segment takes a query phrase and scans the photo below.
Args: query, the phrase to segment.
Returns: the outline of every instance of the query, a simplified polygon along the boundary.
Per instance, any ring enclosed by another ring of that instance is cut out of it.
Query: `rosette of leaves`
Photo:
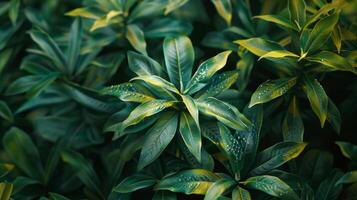
[[[187,3],[189,0],[146,0],[142,1],[136,0],[118,0],[114,1],[110,0],[91,0],[89,1],[84,1],[85,7],[75,9],[66,14],[70,16],[79,16],[93,21],[90,28],[91,31],[95,31],[101,29],[105,32],[109,33],[109,35],[105,36],[109,43],[113,41],[127,41],[136,50],[145,55],[147,55],[147,44],[145,40],[147,38],[162,38],[169,35],[188,34],[191,32],[192,28],[191,24],[186,21],[177,19],[170,14]],[[154,18],[155,20],[151,22]]]
[[[177,173],[163,178],[154,187],[155,190],[166,190],[188,194],[196,194],[205,195],[204,200],[225,199],[242,199],[246,200],[255,199],[266,199],[269,195],[281,199],[299,199],[298,193],[288,184],[278,177],[269,173],[272,171],[298,156],[304,149],[307,143],[287,142],[281,142],[258,152],[259,138],[263,115],[261,106],[254,108],[245,110],[245,114],[250,117],[253,125],[246,131],[241,131],[237,130],[232,133],[226,126],[221,123],[215,124],[209,123],[204,125],[203,132],[205,137],[213,143],[217,148],[218,152],[210,152],[225,168],[228,173],[214,173],[210,171],[202,169],[193,169],[181,171]],[[259,194],[253,191],[261,191]]]
[[[102,125],[107,115],[115,112],[123,106],[120,102],[113,98],[112,99],[102,98],[97,94],[96,90],[102,87],[115,73],[124,57],[119,53],[99,55],[101,48],[93,49],[86,48],[86,44],[83,39],[84,35],[81,20],[77,19],[73,23],[70,31],[63,43],[58,42],[45,32],[39,29],[33,30],[28,33],[39,48],[28,49],[29,55],[24,58],[20,67],[27,75],[22,76],[11,83],[5,91],[5,95],[10,96],[25,94],[26,100],[16,111],[16,113],[32,110],[35,108],[41,109],[46,112],[35,113],[31,119],[34,123],[35,127],[43,138],[54,142],[59,138],[72,131],[73,142],[77,149],[88,145],[101,143],[103,139],[101,136]],[[61,128],[58,127],[58,122],[61,122]],[[63,105],[68,105],[64,108],[63,109]]]
[[[262,15],[254,17],[267,21],[272,22],[287,31],[288,35],[283,40],[288,42],[279,43],[259,37],[236,41],[235,42],[261,58],[275,64],[272,72],[279,76],[279,79],[269,80],[260,85],[252,95],[250,103],[250,107],[259,104],[265,103],[282,96],[289,102],[288,108],[283,120],[283,132],[284,140],[297,141],[303,141],[303,123],[299,111],[298,100],[307,98],[311,106],[312,110],[320,120],[321,128],[327,120],[336,132],[339,132],[341,120],[339,110],[329,98],[319,81],[323,79],[323,75],[327,72],[336,71],[345,71],[357,74],[357,72],[344,52],[348,52],[348,48],[345,50],[341,44],[344,40],[342,35],[336,36],[336,30],[341,30],[346,28],[341,21],[340,16],[341,9],[345,6],[348,6],[348,2],[342,1],[334,1],[320,5],[315,2],[311,5],[308,5],[303,1],[288,0],[288,9],[283,11],[277,15]],[[334,44],[335,48],[331,48]]]
[[[235,81],[238,75],[237,71],[230,71],[216,74],[217,71],[223,68],[226,63],[228,57],[231,52],[227,51],[221,53],[201,63],[192,77],[192,72],[194,61],[194,51],[190,39],[185,36],[180,36],[176,37],[169,37],[165,39],[163,46],[165,65],[165,69],[157,62],[149,57],[132,52],[128,53],[129,68],[138,75],[132,79],[131,82],[112,86],[103,89],[102,93],[115,96],[126,102],[134,102],[139,103],[123,121],[112,123],[108,125],[107,130],[115,132],[114,140],[129,133],[140,131],[153,124],[153,125],[147,132],[140,158],[138,168],[141,169],[156,159],[171,141],[178,131],[186,146],[199,162],[201,159],[201,148],[202,144],[201,137],[201,123],[205,118],[198,117],[201,115],[214,118],[231,128],[239,130],[245,130],[249,128],[250,124],[249,120],[243,115],[239,111],[236,107],[225,102],[216,97],[221,93],[229,88]]]

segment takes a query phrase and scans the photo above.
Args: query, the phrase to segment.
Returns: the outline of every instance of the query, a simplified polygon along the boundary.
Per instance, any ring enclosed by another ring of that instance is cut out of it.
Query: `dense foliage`
[[[193,199],[216,200],[271,200],[275,199],[296,200],[357,200],[357,141],[355,125],[357,120],[357,0],[68,0],[9,0],[0,2],[0,141],[0,200],[16,199],[66,200],[70,199],[109,200],[147,199],[160,200]]]

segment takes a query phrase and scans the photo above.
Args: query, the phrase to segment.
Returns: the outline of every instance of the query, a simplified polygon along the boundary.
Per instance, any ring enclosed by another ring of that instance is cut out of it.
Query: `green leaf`
[[[274,50],[276,51],[271,51],[261,56],[260,56],[259,60],[263,59],[264,58],[276,58],[293,57],[298,58],[299,56],[289,51],[285,50]]]
[[[248,178],[247,180],[243,182],[244,185],[249,188],[259,190],[269,195],[280,198],[281,199],[298,200],[299,198],[292,188],[280,179],[276,177],[267,175],[263,175],[265,176],[257,176]]]
[[[134,24],[131,24],[127,26],[126,35],[125,35],[128,41],[129,41],[133,48],[145,55],[147,55],[146,46],[147,46],[145,40],[144,33],[139,26],[138,26]]]
[[[36,44],[40,46],[40,47],[48,58],[50,58],[58,69],[62,72],[68,72],[68,68],[66,60],[64,54],[55,41],[46,33],[42,31],[38,30],[33,30],[29,33],[32,39]]]
[[[192,74],[192,70],[194,59],[194,52],[192,44],[189,38],[185,36],[179,36],[175,37],[169,37],[165,38],[163,46],[165,61],[167,71],[170,79],[173,84],[178,88],[180,88],[180,91],[184,91],[190,79]]]
[[[329,99],[328,106],[328,110],[327,119],[330,124],[332,127],[336,132],[336,133],[340,133],[341,127],[341,121],[342,123],[341,115],[338,109],[334,103],[333,103],[331,99]]]
[[[124,84],[115,85],[107,87],[101,90],[101,94],[108,95],[110,95],[118,97],[121,101],[137,102],[141,103],[153,100],[155,97],[144,87],[136,83],[122,83]]]
[[[187,0],[169,0],[165,8],[165,10],[164,14],[167,15],[173,11],[179,8],[184,5],[189,1]]]
[[[297,81],[296,77],[292,78],[283,78],[275,80],[269,80],[260,85],[257,89],[252,95],[250,102],[249,107],[253,107],[255,105],[268,102],[274,99],[283,95],[287,92],[295,85]]]
[[[229,89],[237,80],[239,75],[238,71],[227,71],[229,72],[224,72],[220,74],[213,76],[213,77],[210,83],[199,97],[200,98],[204,98],[216,96],[225,91]]]
[[[336,13],[321,19],[323,20],[318,21],[308,36],[308,39],[305,46],[302,47],[303,51],[303,52],[307,53],[308,52],[312,53],[319,49],[324,45],[326,41],[330,36],[333,31],[335,26],[337,23],[339,19],[339,15],[340,14]]]
[[[143,55],[137,53],[132,51],[128,51],[127,55],[129,66],[130,69],[139,76],[145,76],[156,75],[160,76],[162,73],[163,68],[162,67],[159,63],[147,56]]]
[[[14,121],[13,120],[13,115],[11,110],[6,103],[6,102],[0,100],[0,117],[1,117],[6,120],[10,122]]]
[[[351,63],[345,58],[339,55],[329,51],[322,51],[316,54],[308,57],[306,59],[312,62],[319,63],[332,69],[333,70],[348,71],[353,73],[357,75],[357,69],[353,67]]]
[[[211,78],[216,72],[224,67],[227,61],[228,57],[231,53],[231,51],[225,51],[207,60],[200,64],[197,70],[191,79],[185,91],[183,92],[186,94],[192,94],[198,91],[207,85]]]
[[[229,104],[217,99],[213,97],[209,97],[206,99],[201,99],[198,101],[196,103],[198,107],[200,112],[205,115],[213,117],[224,124],[234,129],[241,130],[247,130],[251,126],[251,122],[242,114],[239,112],[237,108]]]
[[[4,149],[7,154],[11,160],[15,163],[17,167],[27,174],[27,176],[39,181],[43,180],[44,176],[44,171],[40,156],[38,151],[31,139],[26,133],[19,129],[14,127],[5,133],[3,139],[3,143]]]
[[[122,193],[128,193],[133,192],[137,190],[149,187],[155,184],[157,180],[154,178],[150,176],[143,174],[138,173],[127,177],[113,189],[115,192]]]
[[[351,159],[351,160],[356,162],[357,160],[357,145],[352,144],[347,142],[335,142],[339,147],[343,155],[347,158]]]
[[[250,173],[254,175],[257,175],[265,173],[270,171],[299,156],[306,146],[307,145],[306,143],[288,142],[282,142],[274,145],[270,147],[259,153],[257,159],[256,166]]]
[[[249,191],[246,190],[238,186],[237,188],[233,190],[232,195],[232,200],[251,200],[251,196],[249,192]]]
[[[263,39],[264,38],[249,38],[251,39],[239,40],[238,40],[234,42],[242,46],[248,50],[249,51],[258,56],[262,56],[272,51],[283,50],[285,50],[281,45],[275,42]]]
[[[243,160],[246,147],[247,143],[248,134],[244,132],[236,132],[233,136],[231,133],[229,129],[223,125],[219,123],[218,125],[220,138],[218,142],[220,146],[227,155],[229,159],[233,173],[235,174],[236,178],[239,178],[239,173],[241,169],[243,166]]]
[[[171,141],[175,135],[177,127],[178,121],[178,115],[173,112],[169,112],[161,116],[159,120],[155,124],[155,125],[150,128],[146,134],[142,150],[141,149],[140,157],[138,165],[138,169],[140,170],[158,158]]]
[[[136,77],[132,79],[131,80],[131,81],[136,80],[140,80],[144,81],[149,84],[159,88],[162,88],[167,90],[178,94],[180,93],[177,89],[173,84],[158,76],[152,75],[150,76],[142,76]]]
[[[233,179],[223,178],[215,182],[211,185],[207,191],[206,196],[205,194],[204,200],[216,200],[228,190],[234,186],[236,185],[236,183]]]
[[[295,95],[291,101],[287,112],[283,121],[282,130],[284,141],[301,142],[303,142],[304,129],[304,125],[300,115]]]
[[[232,5],[231,0],[211,0],[220,16],[225,20],[228,26],[230,26],[232,18]]]
[[[194,120],[198,128],[200,128],[199,119],[199,112],[196,104],[194,99],[189,96],[185,95],[181,95],[183,101],[187,109],[191,116]]]
[[[298,30],[293,22],[293,25],[286,17],[278,15],[260,15],[258,16],[254,16],[254,18],[260,19],[265,21],[272,22],[274,23],[290,29],[297,30]]]
[[[10,200],[11,195],[13,191],[13,184],[9,183],[2,182],[1,184],[0,182],[0,199],[3,200]]]
[[[9,17],[14,27],[16,25],[18,18],[20,12],[21,14],[20,10],[20,7],[21,1],[19,0],[10,0]]]
[[[216,181],[220,178],[220,177],[213,173],[209,171],[201,169],[194,169],[182,171],[178,173],[164,178],[157,183],[154,188],[156,190],[168,190],[174,192],[178,192],[188,194],[205,194],[210,186]]]
[[[62,160],[70,166],[72,167],[75,172],[76,175],[87,188],[96,195],[100,198],[104,198],[102,193],[100,189],[100,181],[95,171],[89,161],[85,159],[82,155],[74,151],[70,150],[64,150],[61,154]]]
[[[323,88],[317,80],[310,77],[305,76],[304,78],[304,82],[303,89],[307,96],[311,106],[313,110],[320,120],[321,127],[323,127],[325,122],[327,118],[328,106],[328,97],[325,92]]]
[[[344,184],[356,183],[357,181],[357,171],[350,171],[352,172],[348,172],[345,174],[340,178],[339,179],[335,184],[335,185]]]
[[[174,103],[169,101],[161,100],[154,100],[143,103],[135,108],[130,114],[121,124],[118,128],[117,133],[118,131],[119,135],[117,135],[112,139],[116,139],[123,135],[120,135],[123,130],[128,127],[137,124],[144,119],[151,116],[156,114],[173,105]]]
[[[289,0],[288,3],[288,7],[290,19],[291,23],[296,24],[299,30],[303,27],[304,27],[306,20],[306,8],[305,1],[303,0]]]
[[[70,11],[66,13],[67,16],[78,17],[82,17],[92,19],[100,19],[98,11],[94,9],[91,7],[81,7],[83,8],[78,8]]]
[[[81,47],[81,44],[83,33],[82,23],[80,19],[77,19],[72,23],[69,35],[68,46],[67,53],[66,55],[68,59],[68,67],[71,73],[73,73],[76,69],[76,67],[78,63]]]
[[[193,118],[189,113],[185,112],[181,112],[180,123],[180,128],[179,126],[181,136],[185,144],[189,150],[195,157],[200,163],[201,161],[201,149],[202,145],[200,128],[199,127]]]
[[[151,24],[146,27],[145,28],[145,37],[148,38],[160,38],[169,36],[173,37],[179,35],[189,35],[192,31],[193,28],[191,24],[185,21],[179,20],[172,18],[164,18],[162,19],[158,19],[154,20]]]

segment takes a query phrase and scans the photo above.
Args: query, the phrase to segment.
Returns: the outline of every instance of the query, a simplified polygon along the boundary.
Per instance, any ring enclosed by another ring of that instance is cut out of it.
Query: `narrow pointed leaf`
[[[206,99],[200,99],[200,100],[196,102],[200,112],[205,115],[216,118],[217,120],[230,127],[234,129],[241,130],[246,130],[251,126],[251,122],[242,114],[239,112],[237,108],[229,104],[215,98],[211,97],[210,97]]]
[[[199,112],[196,104],[194,99],[189,96],[185,95],[181,95],[183,101],[187,109],[191,116],[194,120],[198,128],[200,128],[199,125]]]
[[[290,103],[288,110],[283,121],[282,131],[283,133],[284,141],[303,142],[304,127],[303,122],[300,115],[296,100],[296,97],[294,96]]]
[[[128,51],[127,55],[129,67],[131,70],[139,76],[145,76],[156,75],[160,76],[162,73],[163,69],[161,65],[157,62],[149,57],[144,55],[142,55],[132,51]]]
[[[232,179],[224,178],[215,182],[211,185],[207,191],[206,196],[205,194],[204,200],[218,200],[221,195],[235,185],[237,183]]]
[[[134,24],[131,24],[127,26],[126,36],[127,39],[130,43],[134,49],[145,55],[147,55],[146,46],[147,46],[145,40],[144,33],[139,26],[138,26]]]
[[[135,174],[127,177],[113,189],[115,192],[122,193],[128,193],[133,192],[137,190],[149,187],[155,184],[157,180],[154,178],[150,176],[143,174]]]
[[[233,190],[232,195],[232,200],[251,200],[251,196],[248,190],[246,190],[238,186],[237,188]]]
[[[232,7],[231,0],[211,0],[220,16],[225,20],[228,26],[231,24],[232,16]]]
[[[249,178],[245,181],[243,183],[247,188],[259,190],[269,195],[280,198],[281,199],[298,200],[299,198],[292,188],[280,179],[276,177],[267,175],[263,175],[265,176],[257,176]]]
[[[191,77],[193,64],[194,60],[194,53],[192,44],[189,38],[185,36],[178,36],[176,37],[169,37],[164,40],[163,48],[164,52],[165,62],[167,71],[170,79],[173,84],[183,92],[189,81]]]
[[[201,160],[201,149],[202,145],[201,136],[201,132],[198,125],[196,123],[191,115],[187,112],[181,112],[180,123],[180,128],[179,128],[181,136],[185,144],[189,150],[195,157],[200,163]]]
[[[296,84],[297,80],[297,78],[283,78],[281,79],[273,80],[269,80],[259,86],[255,92],[253,94],[250,101],[249,107],[251,107],[255,105],[268,102],[276,98],[281,96],[287,92]]]
[[[228,57],[231,53],[231,51],[225,51],[201,63],[197,70],[191,79],[184,93],[187,94],[193,94],[201,89],[205,86],[207,85],[211,78],[216,72],[224,67],[227,61]]]
[[[147,89],[140,85],[136,83],[122,83],[124,84],[115,85],[107,87],[103,89],[102,89],[101,93],[105,95],[110,95],[115,96],[122,100],[123,101],[137,102],[141,103],[149,101],[154,99],[154,97]]]
[[[178,115],[174,113],[170,112],[161,116],[161,118],[156,122],[154,126],[152,126],[146,134],[138,165],[138,169],[140,170],[157,159],[174,137],[176,132],[178,121]]]
[[[209,171],[201,169],[194,169],[182,171],[178,173],[164,178],[158,182],[154,189],[157,190],[168,190],[174,192],[179,192],[187,194],[205,194],[210,186],[216,181],[217,181],[220,177],[213,173]]]

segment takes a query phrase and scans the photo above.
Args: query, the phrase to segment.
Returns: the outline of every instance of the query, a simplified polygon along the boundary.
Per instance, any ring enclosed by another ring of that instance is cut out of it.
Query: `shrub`
[[[357,0],[273,0],[269,1],[229,0],[97,0],[69,1],[10,0],[0,3],[0,139],[0,200],[19,199],[64,200],[68,199],[113,200],[143,199],[164,200],[189,199],[220,200],[280,199],[291,200],[356,200],[357,182],[357,137],[353,135],[357,112],[357,23]]]

